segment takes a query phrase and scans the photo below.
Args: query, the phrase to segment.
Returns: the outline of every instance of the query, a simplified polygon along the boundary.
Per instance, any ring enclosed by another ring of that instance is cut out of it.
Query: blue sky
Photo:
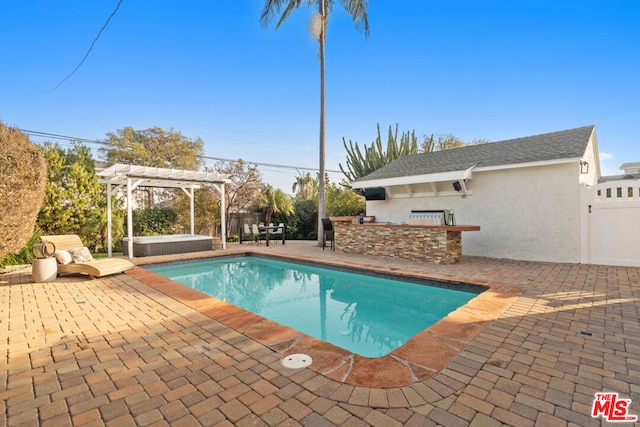
[[[156,126],[203,138],[206,156],[309,168],[318,168],[319,68],[316,44],[306,27],[312,10],[301,8],[278,30],[259,25],[262,0],[125,0],[82,66],[59,88],[52,90],[78,65],[118,0],[84,1],[0,0],[0,39],[3,59],[0,63],[0,121],[23,129],[97,140],[128,125],[138,130]],[[496,141],[596,124],[603,174],[617,174],[622,163],[640,161],[640,141],[636,132],[640,109],[640,2],[633,0],[507,0],[475,1],[390,0],[369,2],[370,37],[360,32],[337,4],[330,19],[326,55],[327,79],[327,169],[334,170],[347,159],[341,138],[368,144],[375,139],[377,122],[381,125],[386,142],[386,129],[397,122],[402,130],[414,130],[421,140],[423,134],[452,134],[467,142],[478,138]],[[262,166],[264,179],[289,193],[298,171]],[[340,181],[340,173],[329,173],[332,181]]]

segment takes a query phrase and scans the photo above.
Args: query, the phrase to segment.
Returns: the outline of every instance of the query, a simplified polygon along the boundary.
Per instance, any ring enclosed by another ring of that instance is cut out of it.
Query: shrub
[[[4,259],[9,254],[13,254],[21,250],[33,235],[37,216],[43,202],[45,185],[47,177],[47,167],[42,150],[39,146],[32,143],[26,135],[16,128],[6,126],[0,121],[0,177],[0,259]]]
[[[147,208],[145,209],[138,209],[133,211],[133,219],[134,235],[146,236],[159,235],[167,235],[173,233],[177,222],[177,216],[176,212],[169,208]]]
[[[294,201],[294,209],[295,213],[291,216],[287,222],[287,232],[292,234],[297,239],[314,239],[317,232],[315,229],[317,222],[317,208],[315,202],[310,199],[306,199],[296,198]]]
[[[36,230],[26,243],[24,247],[20,249],[17,253],[10,254],[0,261],[0,268],[13,265],[20,265],[31,264],[35,258],[33,254],[33,248],[34,244],[38,243],[42,234],[40,229],[36,229]]]

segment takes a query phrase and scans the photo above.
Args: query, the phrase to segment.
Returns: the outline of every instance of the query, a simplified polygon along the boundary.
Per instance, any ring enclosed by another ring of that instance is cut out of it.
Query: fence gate
[[[588,256],[590,264],[598,264],[628,266],[640,266],[640,180],[621,180],[602,183],[587,189],[588,217]]]

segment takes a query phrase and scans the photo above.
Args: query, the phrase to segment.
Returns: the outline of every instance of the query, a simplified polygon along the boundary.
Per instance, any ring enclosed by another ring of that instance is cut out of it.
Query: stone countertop
[[[362,224],[355,224],[351,222],[351,219],[345,219],[350,217],[341,217],[341,219],[335,220],[332,219],[332,221],[351,226],[372,227],[384,227],[399,228],[403,227],[412,228],[439,229],[444,229],[448,231],[480,231],[480,226],[474,225],[456,225],[452,226],[446,225],[418,225],[395,223],[370,222]]]

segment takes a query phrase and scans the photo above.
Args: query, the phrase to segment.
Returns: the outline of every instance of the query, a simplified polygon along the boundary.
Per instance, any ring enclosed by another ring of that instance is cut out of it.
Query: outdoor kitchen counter
[[[469,225],[457,225],[453,226],[443,225],[415,225],[409,224],[387,223],[365,223],[363,224],[350,224],[359,227],[388,227],[393,228],[397,227],[406,228],[426,228],[443,229],[451,231],[479,231],[481,226]]]
[[[331,218],[334,228],[335,247],[338,252],[373,255],[395,257],[446,264],[459,262],[462,256],[462,231],[479,231],[481,226],[469,225],[457,225],[453,226],[441,225],[419,225],[367,222],[363,224],[355,223],[352,217]]]

